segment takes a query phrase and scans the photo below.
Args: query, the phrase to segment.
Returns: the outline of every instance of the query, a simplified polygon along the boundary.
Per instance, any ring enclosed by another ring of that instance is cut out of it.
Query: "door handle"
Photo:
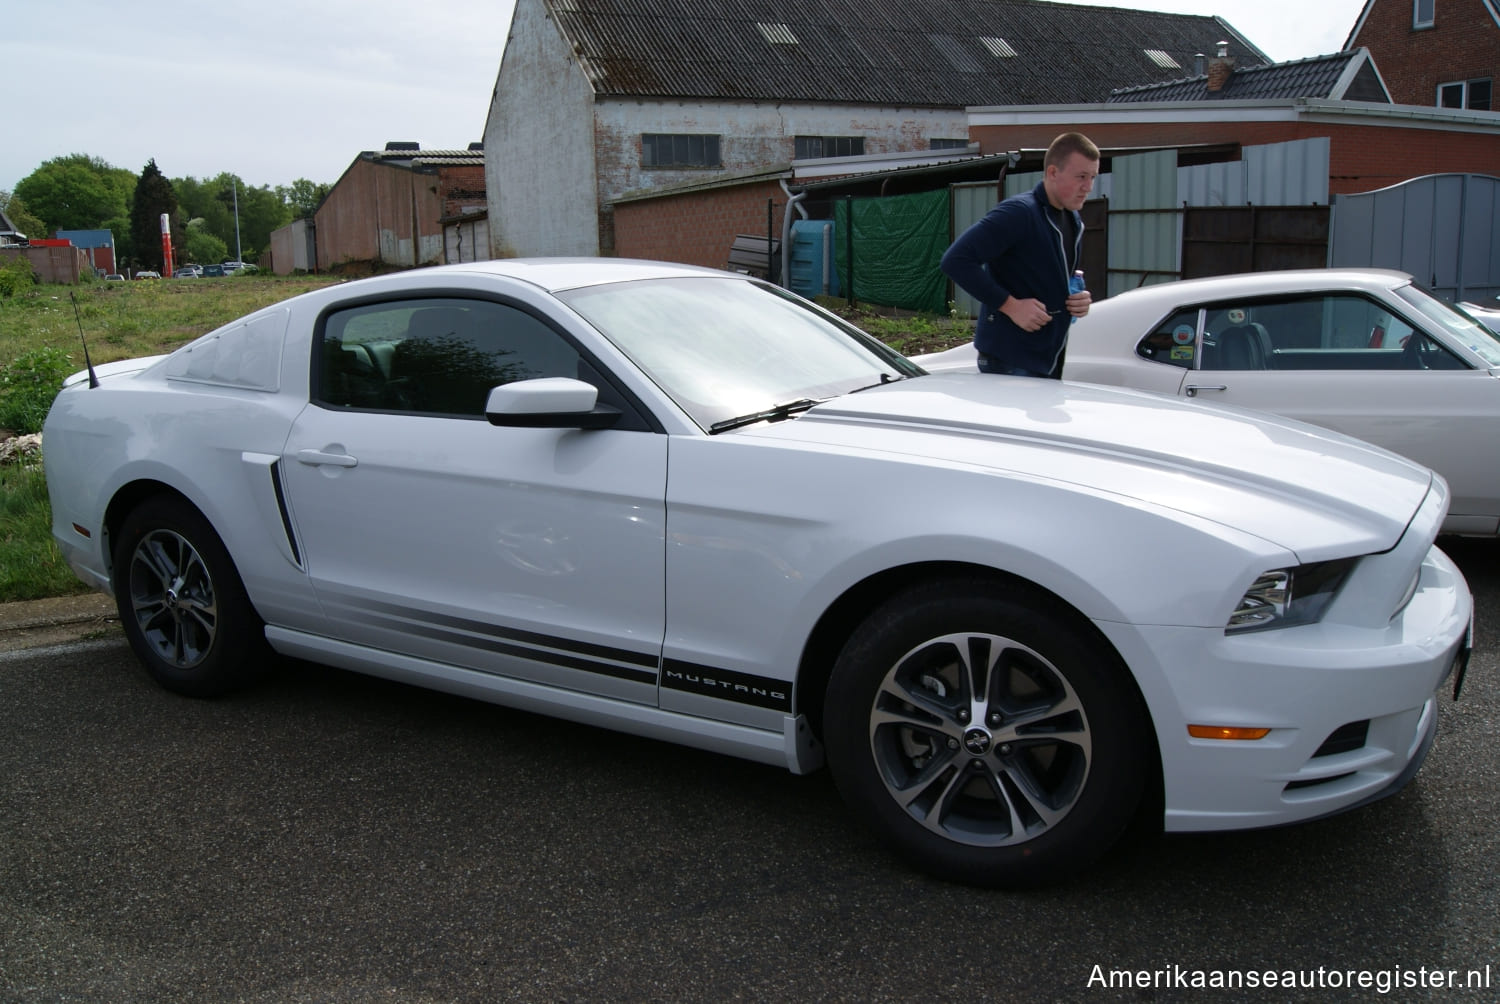
[[[1185,389],[1185,395],[1189,397],[1195,397],[1200,391],[1222,391],[1227,390],[1227,385],[1187,385]]]
[[[297,459],[300,463],[312,466],[322,466],[327,465],[348,468],[356,467],[358,462],[355,457],[345,454],[327,453],[312,449],[304,449],[297,452]]]

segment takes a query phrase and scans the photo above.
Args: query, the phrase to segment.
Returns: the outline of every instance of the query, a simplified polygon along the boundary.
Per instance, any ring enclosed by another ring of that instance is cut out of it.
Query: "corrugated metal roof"
[[[1020,0],[545,0],[547,8],[571,45],[596,93],[602,96],[823,102],[932,107],[1097,102],[1117,88],[1171,79],[1178,72],[1162,68],[1148,54],[1152,49],[1169,54],[1185,67],[1226,39],[1246,64],[1270,61],[1221,18]],[[997,55],[985,39],[1003,39],[1015,56]]]
[[[1207,86],[1207,75],[1117,90],[1109,96],[1108,103],[1171,102],[1221,100],[1271,100],[1301,98],[1342,98],[1340,83],[1355,61],[1368,62],[1363,52],[1351,51],[1271,65],[1242,65],[1238,58],[1233,72],[1219,91],[1211,92]]]
[[[388,149],[361,152],[360,158],[419,172],[439,167],[464,166],[483,166],[485,162],[483,149],[439,149],[425,150],[408,148],[404,149]]]

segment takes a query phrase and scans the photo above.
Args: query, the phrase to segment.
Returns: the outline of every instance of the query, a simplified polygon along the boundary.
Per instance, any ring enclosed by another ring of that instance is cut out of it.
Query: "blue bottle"
[[[1069,291],[1070,295],[1082,291],[1086,288],[1085,283],[1084,274],[1082,270],[1076,270],[1069,279]],[[1075,315],[1070,322],[1076,324],[1078,319]]]

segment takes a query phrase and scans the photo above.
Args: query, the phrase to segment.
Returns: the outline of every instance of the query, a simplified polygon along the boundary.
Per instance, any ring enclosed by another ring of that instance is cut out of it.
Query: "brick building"
[[[1367,48],[1380,66],[1392,98],[1397,104],[1491,111],[1496,110],[1492,85],[1500,63],[1500,0],[1367,0],[1343,48]]]

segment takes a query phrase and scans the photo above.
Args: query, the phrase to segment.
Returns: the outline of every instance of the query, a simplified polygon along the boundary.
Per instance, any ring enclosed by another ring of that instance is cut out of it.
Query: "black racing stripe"
[[[692,693],[724,700],[782,711],[791,711],[790,693],[792,685],[788,682],[671,659],[667,659],[662,666],[661,683],[662,688]]]
[[[329,604],[353,613],[368,624],[404,634],[414,635],[479,651],[512,656],[618,679],[654,685],[658,679],[654,660],[648,669],[623,665],[568,652],[511,643],[505,639],[509,633],[495,627],[458,618],[446,618],[456,623],[474,625],[481,637],[447,627],[440,623],[430,623],[417,619],[409,609],[400,617],[392,617],[372,612],[369,608],[349,605]],[[573,644],[576,649],[585,647],[601,651],[619,651],[602,646]],[[516,632],[528,639],[544,639],[548,636],[527,632]],[[639,653],[630,653],[635,660],[640,660]],[[561,648],[561,639],[551,642]],[[434,622],[446,619],[433,615]]]
[[[563,650],[585,656],[647,667],[654,673],[659,663],[657,655],[512,628],[462,617],[420,610],[410,607],[376,601],[368,601],[358,606],[347,603],[341,604],[354,611],[376,610],[400,619],[442,624],[459,630],[511,641]]]

